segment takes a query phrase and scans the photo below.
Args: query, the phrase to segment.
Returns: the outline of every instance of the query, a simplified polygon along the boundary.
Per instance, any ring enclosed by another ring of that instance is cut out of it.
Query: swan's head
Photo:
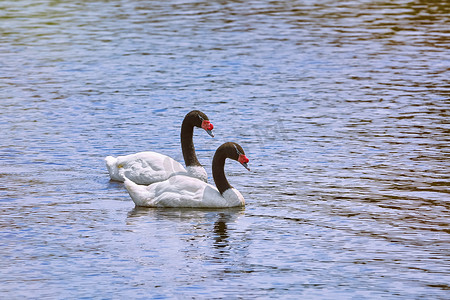
[[[246,169],[250,171],[250,169],[248,166],[249,159],[247,158],[243,149],[239,144],[231,142],[230,145],[231,150],[230,148],[229,158],[236,160],[243,165]]]
[[[208,120],[203,120],[201,125],[201,129],[202,128],[212,137],[214,137],[214,135],[212,131],[214,127],[212,123]]]
[[[205,130],[211,137],[215,137],[212,131],[214,127],[212,123],[210,122],[208,117],[203,112],[196,110],[193,111],[192,111],[187,115],[191,115],[193,121],[193,125],[199,128],[201,128]]]

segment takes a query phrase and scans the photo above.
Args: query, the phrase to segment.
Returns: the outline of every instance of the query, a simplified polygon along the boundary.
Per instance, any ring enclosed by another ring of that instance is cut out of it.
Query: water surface
[[[199,298],[315,298],[322,299],[353,298],[448,299],[450,277],[449,232],[450,126],[450,5],[445,1],[129,1],[35,1],[22,0],[0,2],[0,127],[2,134],[0,142],[0,238],[0,294],[4,299],[44,298]],[[230,161],[226,166],[229,182],[243,193],[247,203],[244,209],[221,210],[151,209],[136,208],[121,183],[110,182],[102,158],[152,149],[182,161],[178,135],[183,116],[192,109],[204,110],[215,126],[215,139],[198,130],[194,134],[198,157],[209,172],[215,149],[226,140],[240,143],[250,159],[251,172]]]

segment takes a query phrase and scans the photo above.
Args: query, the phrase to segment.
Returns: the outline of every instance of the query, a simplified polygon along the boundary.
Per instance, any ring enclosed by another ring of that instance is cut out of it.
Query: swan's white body
[[[198,179],[183,175],[177,175],[171,177],[167,180],[155,183],[148,186],[137,184],[125,177],[125,186],[136,206],[155,207],[176,207],[199,208],[220,208],[244,206],[245,202],[243,197],[239,191],[234,188],[229,188],[222,194],[213,186]]]
[[[191,166],[186,169],[180,163],[168,156],[155,152],[147,151],[128,155],[115,157],[109,156],[105,158],[107,169],[112,180],[124,182],[124,175],[129,179],[138,184],[147,185],[166,180],[171,177],[177,175],[183,175],[195,177],[205,182],[207,181],[207,174],[204,168],[200,166]]]

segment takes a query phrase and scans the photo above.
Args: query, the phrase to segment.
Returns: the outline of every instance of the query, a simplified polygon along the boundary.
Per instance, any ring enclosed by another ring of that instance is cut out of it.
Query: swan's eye
[[[238,161],[242,164],[244,163],[248,163],[249,161],[249,160],[244,154],[240,154],[239,157]]]
[[[202,123],[201,127],[205,130],[210,130],[210,131],[214,128],[213,124],[209,121],[207,120],[203,120]]]

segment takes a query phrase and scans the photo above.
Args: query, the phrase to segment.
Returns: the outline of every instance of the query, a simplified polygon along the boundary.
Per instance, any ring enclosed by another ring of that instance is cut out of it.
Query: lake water
[[[0,2],[0,200],[0,299],[209,299],[214,298],[351,299],[448,299],[450,295],[450,7],[449,1],[351,1],[193,1],[43,1],[19,0]],[[110,181],[102,158],[148,150],[161,152],[182,161],[179,132],[183,116],[194,108],[205,112],[215,126],[215,139],[196,129],[194,139],[198,156],[211,177],[211,162],[216,148],[226,140],[241,143],[250,160],[251,173],[232,160],[226,166],[229,182],[245,196],[246,208],[229,210],[136,209],[122,184]]]

